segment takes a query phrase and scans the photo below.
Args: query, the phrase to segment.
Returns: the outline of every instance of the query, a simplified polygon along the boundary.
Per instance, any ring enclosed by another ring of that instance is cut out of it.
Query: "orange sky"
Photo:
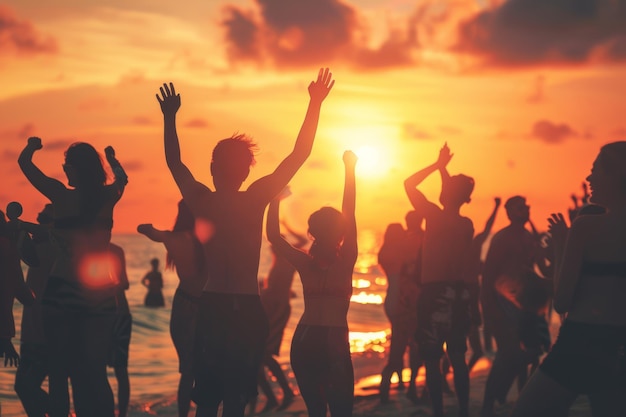
[[[161,116],[155,94],[163,81],[174,81],[183,103],[178,118],[183,160],[198,179],[212,186],[208,165],[211,150],[217,140],[241,131],[252,135],[261,149],[248,182],[270,172],[292,147],[308,103],[306,87],[321,66],[331,67],[337,83],[324,105],[313,154],[291,184],[293,195],[285,204],[283,214],[293,225],[303,228],[308,214],[322,205],[340,206],[343,181],[342,151],[350,148],[360,153],[357,212],[360,228],[382,230],[388,222],[400,221],[411,207],[401,185],[406,177],[435,160],[439,149],[446,140],[455,155],[448,168],[452,174],[462,172],[477,179],[473,202],[462,210],[482,229],[495,196],[527,195],[533,221],[542,229],[549,212],[567,210],[571,193],[578,191],[601,144],[626,138],[626,122],[623,117],[626,17],[612,9],[617,2],[588,1],[566,10],[549,5],[557,2],[491,1],[379,1],[299,0],[279,9],[270,0],[241,0],[204,2],[152,0],[90,2],[71,0],[9,0],[0,5],[0,131],[2,135],[0,207],[15,199],[24,205],[24,219],[32,220],[45,201],[20,173],[16,160],[29,135],[41,136],[45,148],[35,155],[35,162],[45,173],[64,181],[61,166],[64,150],[71,141],[88,141],[101,150],[112,144],[131,181],[115,213],[115,233],[133,232],[137,224],[147,222],[161,228],[171,227],[180,195],[164,163]],[[436,176],[422,184],[428,198],[437,199],[439,180]],[[501,212],[496,227],[506,224]]]

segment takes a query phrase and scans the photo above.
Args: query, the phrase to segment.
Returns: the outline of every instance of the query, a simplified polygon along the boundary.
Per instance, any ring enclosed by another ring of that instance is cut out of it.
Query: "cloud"
[[[414,28],[415,20],[410,17],[404,28],[396,27],[390,28],[384,40],[376,47],[369,46],[369,34],[356,9],[350,5],[339,0],[303,0],[295,1],[255,0],[256,10],[247,10],[235,5],[226,6],[221,24],[224,30],[228,57],[232,63],[249,62],[259,65],[269,65],[283,67],[303,67],[318,66],[322,63],[341,62],[360,69],[376,69],[412,65],[416,61],[414,55],[418,44]]]
[[[134,125],[143,126],[147,126],[155,124],[155,123],[150,117],[141,115],[136,115],[138,116],[134,116],[131,120],[131,123]]]
[[[567,139],[580,136],[579,134],[567,124],[563,123],[559,124],[544,119],[535,122],[532,128],[531,136],[550,144],[556,144],[561,143]]]
[[[190,120],[185,123],[185,127],[194,128],[206,128],[210,126],[209,122],[204,119],[200,118],[195,118]]]
[[[4,5],[0,5],[0,56],[8,54],[30,55],[55,53],[58,49],[55,39],[49,36],[40,35],[32,23],[27,21],[18,19],[14,12]]]
[[[478,13],[460,25],[458,43],[454,49],[459,52],[466,53],[480,57],[485,64],[499,66],[524,66],[544,64],[580,64],[592,61],[622,61],[626,59],[626,2],[622,0],[508,0]]]
[[[403,137],[404,137],[410,140],[427,140],[432,139],[433,136],[429,133],[420,128],[414,124],[410,123],[405,123],[402,128],[403,132]]]

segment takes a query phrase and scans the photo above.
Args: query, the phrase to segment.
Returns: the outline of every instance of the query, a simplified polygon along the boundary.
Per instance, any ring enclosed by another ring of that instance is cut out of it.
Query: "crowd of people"
[[[588,395],[594,416],[626,416],[626,306],[622,301],[626,288],[626,141],[603,145],[587,179],[590,192],[569,213],[569,223],[561,213],[550,216],[548,233],[539,233],[530,220],[530,206],[522,195],[509,196],[503,204],[510,224],[494,234],[483,257],[502,200],[498,197],[482,231],[476,234],[472,220],[460,213],[471,200],[475,180],[464,174],[450,175],[447,167],[453,155],[446,143],[433,163],[408,176],[403,185],[413,210],[406,214],[406,230],[401,223],[388,224],[377,259],[389,282],[383,308],[392,327],[387,362],[381,372],[380,400],[387,403],[393,373],[403,386],[404,355],[408,348],[411,374],[406,395],[416,403],[429,402],[435,417],[444,416],[443,393],[449,391],[446,376],[451,367],[460,417],[469,416],[470,370],[486,352],[495,352],[485,388],[481,417],[494,416],[495,402],[503,403],[516,379],[519,393],[513,416],[565,416],[578,395]],[[156,97],[163,115],[165,160],[182,197],[172,230],[158,230],[150,224],[140,224],[136,231],[153,241],[163,243],[167,252],[165,267],[175,269],[179,282],[172,302],[170,332],[179,359],[178,414],[187,417],[193,401],[197,417],[231,416],[242,417],[250,403],[254,409],[258,386],[268,399],[262,412],[289,407],[296,394],[276,360],[290,313],[291,284],[297,271],[303,285],[304,308],[291,343],[290,364],[310,417],[351,417],[354,398],[354,372],[350,353],[348,313],[352,291],[352,274],[358,256],[355,169],[358,157],[348,149],[344,154],[345,181],[341,210],[325,206],[308,216],[308,239],[280,222],[280,201],[290,195],[288,185],[312,151],[322,104],[335,84],[329,69],[322,69],[308,87],[310,101],[292,151],[269,173],[241,190],[255,160],[256,145],[247,135],[235,135],[217,142],[210,159],[213,188],[198,181],[182,161],[176,122],[182,99],[172,83],[162,85]],[[17,366],[15,389],[28,416],[68,417],[72,406],[78,417],[114,417],[116,401],[107,377],[107,366],[113,367],[118,384],[117,415],[127,416],[130,393],[128,358],[132,319],[124,291],[129,288],[124,250],[111,242],[115,204],[122,198],[128,178],[110,145],[103,153],[115,177],[109,182],[100,153],[88,143],[73,143],[66,151],[63,167],[68,185],[44,174],[33,162],[33,155],[44,146],[40,138],[30,137],[17,162],[28,181],[50,201],[38,215],[36,224],[20,221],[21,207],[11,203],[0,217],[0,353],[8,366]],[[148,288],[145,306],[163,306],[163,281],[157,258],[141,282]],[[258,277],[263,221],[267,207],[266,230],[275,261],[260,292]],[[15,333],[12,311],[14,297],[24,305],[19,355],[11,340]],[[439,202],[429,200],[419,186],[435,172],[442,178]],[[563,320],[557,341],[551,341],[547,323],[553,307]],[[266,379],[265,366],[274,375],[282,391],[281,404]],[[420,396],[415,382],[421,365],[426,369],[426,384]],[[203,226],[210,225],[211,234],[197,233]],[[21,261],[29,265],[25,280]],[[48,377],[48,391],[41,387]]]

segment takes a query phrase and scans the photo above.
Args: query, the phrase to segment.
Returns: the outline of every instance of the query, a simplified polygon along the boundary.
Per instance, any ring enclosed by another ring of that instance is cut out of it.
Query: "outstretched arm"
[[[310,99],[309,104],[305,118],[292,151],[278,166],[273,173],[258,180],[250,186],[249,191],[257,192],[271,199],[276,195],[284,188],[310,155],[312,148],[318,124],[320,113],[322,103],[334,85],[334,80],[332,80],[332,74],[327,67],[326,69],[320,69],[316,81],[311,82],[308,88]]]
[[[490,234],[497,215],[498,210],[501,204],[501,197],[494,197],[494,207],[489,217],[486,222],[485,226],[482,232],[475,237],[475,241],[479,241],[481,246]]]
[[[18,158],[18,163],[22,171],[33,186],[51,201],[55,201],[59,194],[63,192],[66,188],[60,181],[47,176],[33,163],[32,158],[35,152],[43,147],[41,139],[37,137],[30,137],[25,148],[22,151]]]
[[[356,187],[355,180],[355,168],[357,160],[357,156],[351,151],[345,151],[343,157],[345,169],[345,178],[342,208],[342,213],[346,222],[346,231],[342,248],[342,252],[349,257],[353,257],[355,262],[358,255],[357,238],[357,231],[355,213]]]
[[[198,184],[188,168],[183,163],[181,159],[179,140],[176,125],[176,115],[181,105],[181,101],[180,94],[176,93],[173,83],[164,84],[160,89],[161,95],[155,94],[160,105],[164,118],[164,144],[166,160],[169,169],[184,199],[192,201],[195,194],[195,190]]]
[[[439,153],[438,160],[434,163],[417,172],[405,180],[404,184],[407,195],[414,208],[423,212],[428,216],[435,210],[439,210],[439,207],[427,200],[423,193],[416,188],[430,175],[436,170],[440,170],[442,173],[442,181],[447,172],[446,167],[452,156],[446,143]]]

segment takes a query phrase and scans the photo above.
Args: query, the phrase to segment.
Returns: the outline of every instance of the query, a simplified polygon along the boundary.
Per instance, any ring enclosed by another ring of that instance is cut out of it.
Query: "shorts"
[[[471,313],[471,300],[469,287],[466,283],[459,281],[457,282],[446,282],[422,284],[418,303],[418,313],[417,328],[415,338],[418,344],[419,351],[425,360],[437,360],[443,355],[443,344],[446,343],[448,352],[457,353],[465,353],[467,349],[466,340],[472,320]]]
[[[131,314],[118,314],[115,319],[113,330],[111,347],[107,361],[107,366],[115,368],[128,367],[129,348],[131,336],[132,324],[132,318]]]
[[[626,327],[620,326],[600,325],[576,322],[566,320],[562,325],[556,342],[540,366],[541,371],[575,394],[591,394],[626,386]]]
[[[193,370],[193,355],[199,305],[199,297],[193,297],[178,288],[175,293],[172,302],[172,307],[170,323],[170,334],[179,359],[179,373],[191,373]]]
[[[203,293],[200,300],[194,355],[194,373],[195,383],[192,398],[196,404],[214,406],[225,400],[249,401],[257,395],[257,379],[265,349],[265,344],[268,334],[268,321],[258,295],[225,294],[221,293]]]

